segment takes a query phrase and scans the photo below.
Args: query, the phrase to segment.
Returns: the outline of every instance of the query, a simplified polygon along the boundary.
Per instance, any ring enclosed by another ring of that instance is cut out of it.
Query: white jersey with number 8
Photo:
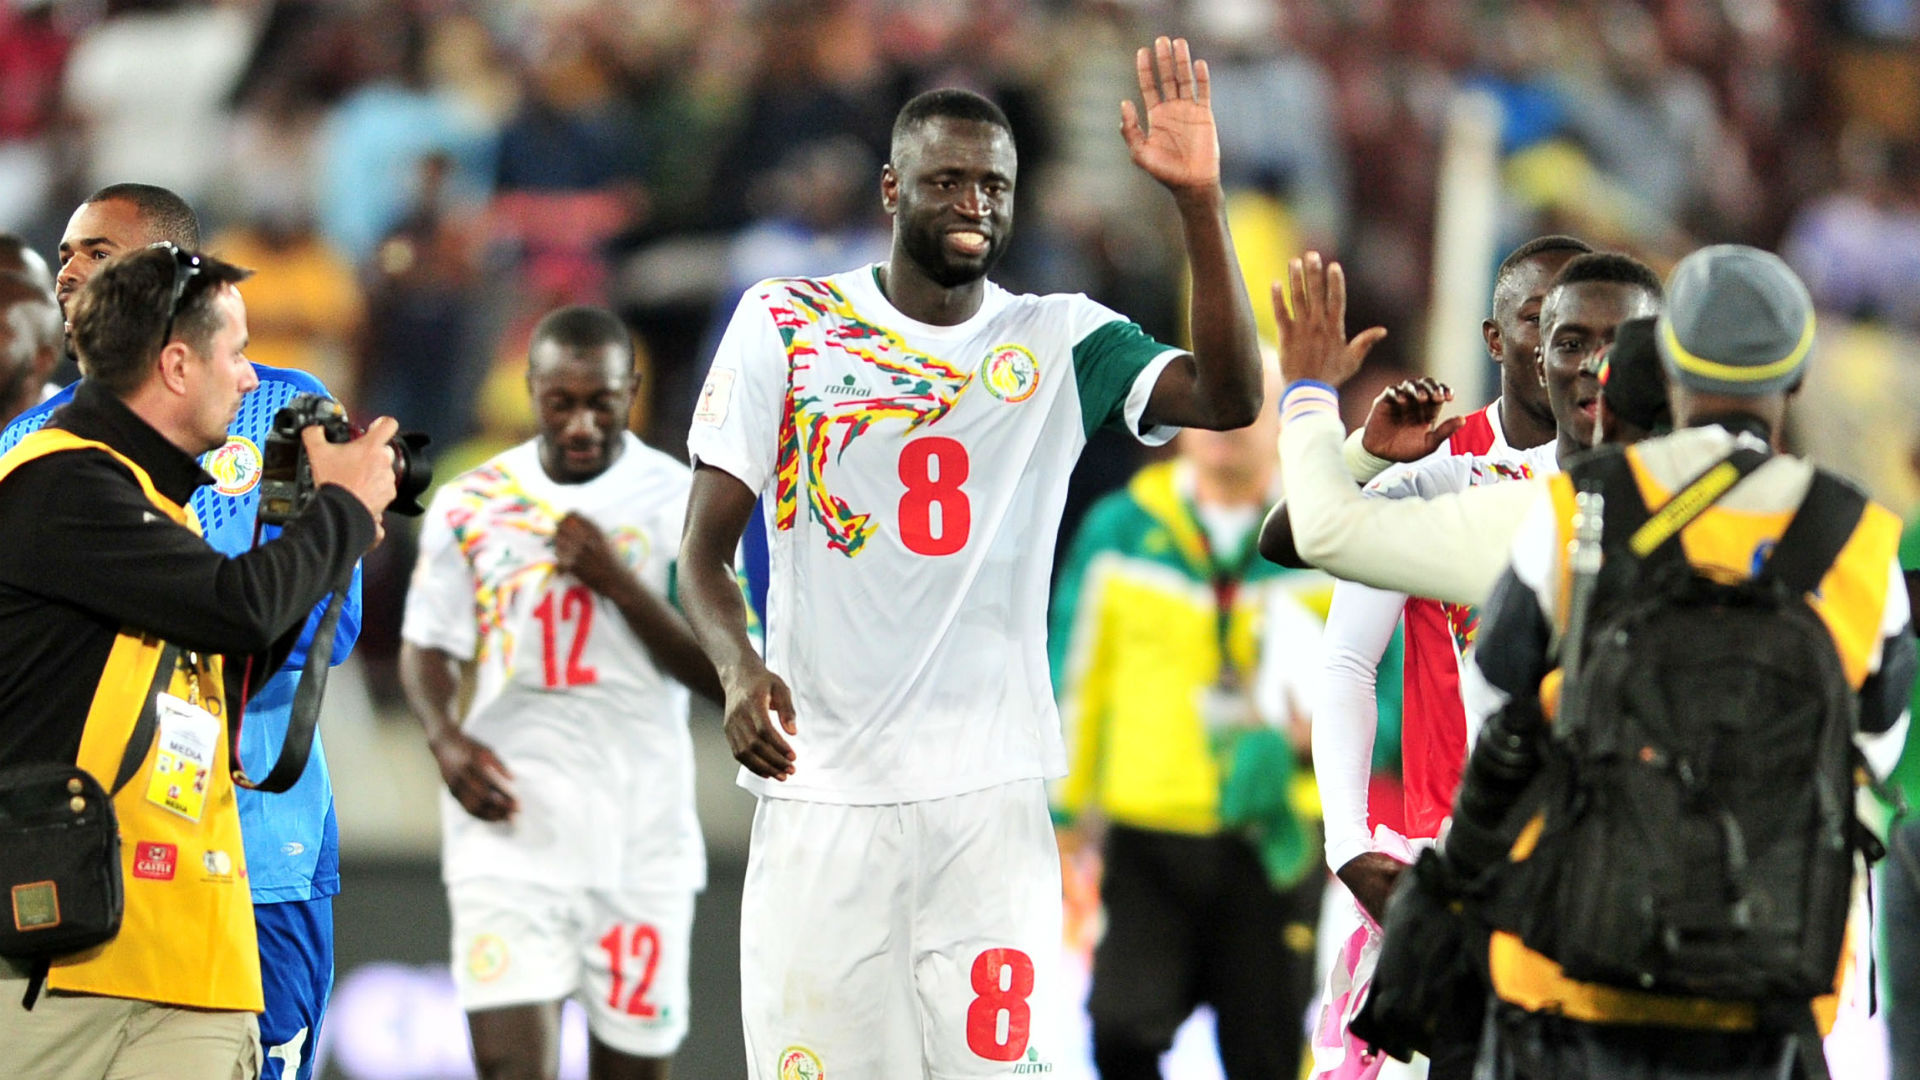
[[[762,795],[865,804],[938,798],[1064,772],[1064,755],[1046,658],[1045,615],[1054,546],[1071,470],[1092,432],[1105,425],[1124,429],[1153,445],[1171,438],[1171,428],[1140,434],[1140,421],[1159,372],[1181,351],[1152,340],[1134,324],[1082,295],[1016,296],[989,283],[980,311],[960,325],[935,327],[902,316],[883,296],[874,266],[822,279],[772,279],[748,289],[728,326],[699,399],[688,443],[695,461],[726,471],[765,498],[769,533],[767,663],[794,691],[796,775],[779,784],[742,772],[741,784]]]
[[[425,519],[402,631],[407,642],[476,661],[476,686],[462,730],[494,750],[511,772],[520,812],[510,825],[481,823],[443,791],[444,877],[450,882],[479,877],[509,877],[561,886],[669,889],[704,885],[704,848],[693,806],[693,766],[686,689],[659,671],[616,607],[579,581],[554,570],[554,531],[561,517],[576,511],[598,526],[648,589],[665,596],[691,479],[687,467],[623,432],[624,452],[603,474],[583,484],[558,484],[546,476],[535,440],[510,449],[441,487]]]

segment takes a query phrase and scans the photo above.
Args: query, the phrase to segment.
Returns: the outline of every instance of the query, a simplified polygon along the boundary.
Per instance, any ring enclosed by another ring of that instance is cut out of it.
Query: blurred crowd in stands
[[[1237,240],[1251,273],[1309,245],[1337,253],[1353,275],[1353,323],[1391,325],[1381,367],[1414,368],[1429,294],[1440,145],[1453,90],[1481,89],[1501,102],[1504,181],[1497,250],[1537,233],[1563,231],[1633,251],[1659,266],[1704,241],[1740,241],[1783,250],[1830,312],[1920,331],[1920,4],[1907,0],[753,0],[5,0],[0,6],[0,224],[51,255],[69,210],[98,185],[136,179],[181,192],[211,225],[211,250],[260,272],[247,286],[255,360],[313,370],[362,416],[388,412],[434,436],[444,476],[531,432],[520,380],[531,322],[560,302],[611,303],[637,330],[651,367],[635,428],[676,454],[717,327],[744,286],[766,275],[830,273],[884,255],[887,233],[876,190],[892,115],[908,96],[934,85],[967,85],[1000,101],[1015,125],[1021,161],[1017,239],[997,277],[1013,290],[1085,291],[1175,341],[1182,283],[1169,203],[1126,159],[1116,104],[1134,93],[1133,47],[1157,33],[1184,33],[1210,62]],[[1076,504],[1126,478],[1137,461],[1117,442],[1090,455]]]

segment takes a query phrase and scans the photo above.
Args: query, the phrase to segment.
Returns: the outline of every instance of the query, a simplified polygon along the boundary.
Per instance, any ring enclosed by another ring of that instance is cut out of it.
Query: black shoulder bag
[[[5,890],[6,906],[0,918],[0,957],[33,962],[33,973],[22,1005],[30,1010],[39,995],[52,958],[81,951],[112,939],[120,928],[124,904],[119,829],[111,800],[138,772],[156,733],[157,695],[168,687],[183,650],[170,644],[163,648],[149,693],[132,730],[110,791],[88,772],[71,763],[33,763],[0,770],[0,888]]]

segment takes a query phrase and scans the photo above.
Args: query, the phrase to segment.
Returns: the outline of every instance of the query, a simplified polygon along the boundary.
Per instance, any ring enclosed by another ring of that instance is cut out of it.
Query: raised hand
[[[1136,68],[1145,110],[1143,117],[1130,100],[1121,102],[1121,130],[1134,163],[1177,194],[1183,189],[1208,188],[1218,184],[1220,173],[1220,151],[1210,101],[1210,77],[1206,61],[1193,61],[1186,39],[1157,38],[1151,50],[1142,47],[1136,53]]]
[[[1362,446],[1368,452],[1387,461],[1410,462],[1426,456],[1449,438],[1466,421],[1457,417],[1435,423],[1441,411],[1454,397],[1450,388],[1429,377],[1398,383],[1381,392],[1373,403],[1363,426]]]
[[[1349,341],[1344,334],[1346,291],[1344,272],[1339,263],[1324,263],[1317,251],[1289,261],[1289,281],[1286,287],[1276,282],[1272,288],[1272,301],[1279,332],[1279,363],[1284,381],[1314,380],[1337,387],[1358,371],[1368,351],[1388,334],[1383,327],[1368,328]],[[1291,308],[1286,301],[1291,295]]]

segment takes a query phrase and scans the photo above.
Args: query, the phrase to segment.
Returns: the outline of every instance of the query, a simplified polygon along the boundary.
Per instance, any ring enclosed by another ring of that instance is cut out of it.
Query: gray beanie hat
[[[1784,261],[1769,252],[1741,245],[1716,245],[1697,250],[1680,261],[1668,279],[1665,306],[1655,327],[1658,350],[1671,377],[1691,389],[1737,396],[1759,396],[1790,390],[1800,379],[1814,342],[1815,320],[1811,299],[1803,283]]]

